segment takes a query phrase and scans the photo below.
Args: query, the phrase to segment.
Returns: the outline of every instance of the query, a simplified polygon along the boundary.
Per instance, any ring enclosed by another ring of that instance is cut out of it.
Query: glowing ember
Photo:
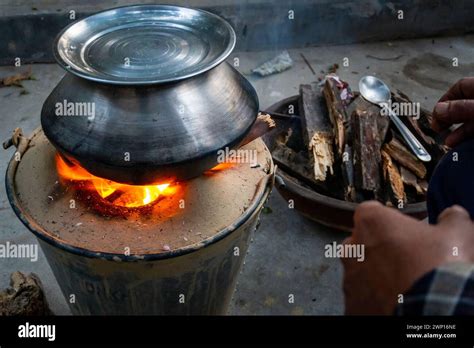
[[[56,162],[57,169],[60,179],[80,182],[84,184],[86,189],[94,190],[104,199],[115,205],[130,208],[134,208],[147,205],[157,200],[160,196],[172,194],[174,190],[168,183],[153,185],[131,185],[119,183],[92,175],[85,169],[78,165],[66,163],[60,155],[56,155]]]

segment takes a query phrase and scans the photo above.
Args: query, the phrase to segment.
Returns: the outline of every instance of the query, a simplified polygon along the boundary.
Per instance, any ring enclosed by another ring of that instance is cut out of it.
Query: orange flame
[[[68,165],[58,153],[56,160],[57,171],[61,179],[73,181],[80,181],[90,185],[89,189],[94,189],[103,199],[111,198],[112,204],[129,208],[134,208],[147,205],[157,200],[162,195],[171,195],[175,190],[167,183],[152,185],[131,185],[118,183],[113,181],[95,176],[91,174],[84,168],[76,164]],[[117,192],[121,193],[116,197],[111,196]]]
[[[216,166],[204,172],[204,176],[205,175],[209,176],[214,174],[228,169],[234,167],[235,164],[233,163],[227,162],[223,162],[216,165]]]

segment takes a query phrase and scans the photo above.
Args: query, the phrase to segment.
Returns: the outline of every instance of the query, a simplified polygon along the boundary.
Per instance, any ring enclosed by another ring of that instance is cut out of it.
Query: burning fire
[[[130,208],[135,208],[145,206],[155,201],[162,195],[171,195],[174,191],[173,186],[167,183],[152,185],[131,185],[119,183],[92,175],[87,170],[76,164],[67,164],[59,154],[56,154],[56,161],[57,171],[61,179],[85,183],[87,189],[95,190],[102,198],[107,200],[114,205]]]

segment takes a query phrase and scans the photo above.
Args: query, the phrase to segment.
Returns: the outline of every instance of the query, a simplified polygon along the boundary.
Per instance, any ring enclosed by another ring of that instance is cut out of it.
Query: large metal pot
[[[255,91],[248,81],[226,62],[198,76],[174,83],[134,87],[103,84],[80,78],[68,73],[60,82],[44,103],[41,115],[42,128],[48,138],[63,155],[76,160],[92,174],[120,182],[134,184],[145,184],[173,179],[190,179],[217,164],[217,151],[226,147],[233,148],[243,139],[255,121],[258,111],[258,99]],[[58,116],[55,112],[57,103],[80,103],[89,102],[95,105],[95,118]]]
[[[246,79],[228,64],[222,62],[231,52],[235,42],[235,35],[231,27],[221,18],[203,11],[170,6],[147,5],[127,7],[100,13],[85,19],[64,30],[56,41],[54,51],[59,64],[69,71],[45,101],[41,114],[42,127],[49,140],[64,155],[73,161],[77,161],[92,174],[120,182],[132,184],[147,184],[164,181],[188,179],[196,176],[217,164],[217,152],[226,147],[232,148],[240,142],[250,129],[258,113],[258,98],[254,89]],[[164,30],[171,30],[164,37],[178,37],[183,48],[181,56],[190,52],[195,44],[215,55],[215,59],[191,73],[193,65],[184,60],[182,75],[174,62],[180,55],[166,56],[170,48],[156,43],[154,37]],[[174,32],[181,17],[189,22],[189,28],[216,41],[214,32],[223,32],[221,40],[228,40],[216,48],[206,46],[206,42],[196,42],[195,34],[187,41]],[[136,79],[131,75],[135,69],[124,70],[114,59],[119,49],[121,55],[134,55],[127,47],[141,38],[144,49],[136,54]],[[135,38],[124,37],[127,42],[104,53],[102,46],[109,43],[111,47],[121,40],[120,33],[110,39],[110,30],[103,26],[104,20],[107,25],[130,26],[127,31],[136,30],[138,22],[142,27]],[[174,68],[172,76],[177,76],[175,81],[167,75],[160,80],[160,74],[156,72],[160,63],[153,54],[163,53],[163,59],[168,59]],[[106,66],[94,56],[88,67],[84,56],[97,51],[112,63]],[[83,45],[82,54],[68,56],[68,45],[74,47]],[[75,110],[87,110],[95,112],[76,115]],[[70,106],[74,117],[68,117],[64,115]],[[153,76],[147,81],[145,74],[147,67]],[[116,73],[108,80],[103,77],[112,71]],[[165,26],[160,21],[174,21],[171,26]],[[220,55],[215,53],[215,49],[221,49]],[[104,37],[103,42],[94,36]],[[95,46],[88,42],[99,41]],[[150,18],[148,23],[141,17]],[[76,68],[80,64],[86,67]]]

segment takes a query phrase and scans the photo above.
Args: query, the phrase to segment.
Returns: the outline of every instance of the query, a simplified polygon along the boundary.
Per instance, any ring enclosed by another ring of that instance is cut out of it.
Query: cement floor
[[[342,270],[339,260],[324,258],[324,246],[335,241],[339,242],[346,236],[307,220],[290,208],[275,189],[268,203],[272,213],[262,214],[260,228],[256,231],[229,310],[229,314],[246,315],[286,314],[295,315],[337,315],[343,313]],[[362,75],[373,74],[381,77],[393,88],[399,88],[424,107],[431,109],[444,90],[461,77],[469,75],[474,67],[474,36],[428,39],[339,46],[296,49],[289,51],[295,63],[291,69],[282,73],[264,78],[247,75],[257,90],[262,109],[283,98],[297,94],[299,84],[313,81],[333,63],[339,64],[338,74],[354,87]],[[0,88],[0,140],[7,139],[14,127],[21,127],[27,135],[40,124],[39,117],[42,103],[64,73],[56,64],[31,66],[36,80],[24,82],[24,92],[18,87]],[[42,252],[37,263],[24,259],[0,259],[0,288],[7,287],[10,273],[16,270],[38,273],[43,282],[49,303],[56,314],[70,314],[69,310]],[[35,239],[16,217],[9,205],[4,186],[0,184],[0,243],[36,243]],[[231,64],[239,57],[239,70],[245,74],[258,64],[275,55],[277,51],[238,52],[228,59]],[[13,150],[0,151],[0,172],[4,173]],[[14,73],[14,67],[0,67],[0,77]],[[307,58],[316,73],[312,73],[300,54]],[[349,67],[343,67],[343,61],[346,56],[349,60]],[[294,295],[294,304],[288,301],[290,295]],[[458,67],[452,64],[454,58],[458,60]]]

